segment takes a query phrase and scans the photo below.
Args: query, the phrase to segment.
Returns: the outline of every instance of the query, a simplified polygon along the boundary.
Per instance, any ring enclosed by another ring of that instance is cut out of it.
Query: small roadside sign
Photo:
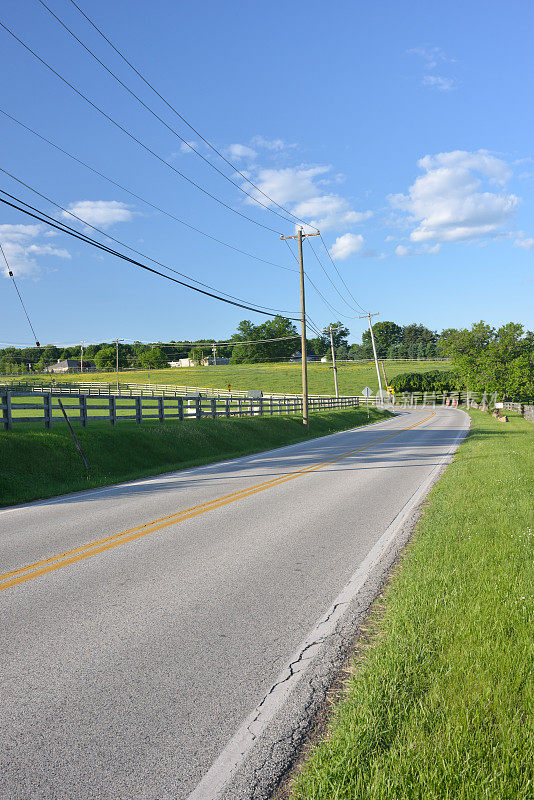
[[[495,408],[498,409],[504,409],[504,402],[496,402],[495,404]]]
[[[373,395],[373,390],[369,387],[365,387],[362,391],[362,395],[367,398]]]

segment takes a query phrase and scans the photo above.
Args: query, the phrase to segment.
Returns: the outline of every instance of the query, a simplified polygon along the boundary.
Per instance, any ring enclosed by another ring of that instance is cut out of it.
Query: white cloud
[[[227,149],[229,156],[235,160],[239,160],[243,159],[254,160],[257,156],[256,151],[249,146],[237,143],[229,145]]]
[[[337,238],[329,251],[333,259],[340,260],[344,260],[353,254],[358,253],[363,249],[364,243],[364,237],[360,234],[347,233],[338,237]]]
[[[422,81],[423,85],[432,87],[439,91],[448,92],[458,87],[454,79],[436,75],[425,75]]]
[[[68,210],[85,222],[91,225],[102,228],[109,227],[119,222],[128,222],[132,220],[134,215],[130,209],[125,203],[117,201],[96,201],[84,200],[72,203],[68,206]],[[72,222],[72,216],[65,212],[60,216]]]
[[[409,255],[410,251],[409,247],[402,245],[398,245],[395,250],[395,254],[399,257],[404,257],[408,255]]]
[[[293,210],[296,215],[301,218],[309,219],[311,225],[322,230],[337,229],[359,223],[373,216],[371,211],[361,212],[354,211],[346,199],[337,195],[330,194],[310,198],[297,204]]]
[[[413,243],[467,241],[497,234],[512,216],[520,201],[515,195],[485,191],[482,179],[486,179],[489,183],[503,186],[510,176],[510,171],[505,162],[491,155],[485,150],[475,152],[457,151],[424,156],[417,164],[424,172],[411,186],[407,195],[397,194],[389,198],[392,207],[408,213],[410,221],[418,223],[409,236]]]
[[[523,232],[520,232],[514,242],[515,246],[520,247],[527,250],[531,250],[534,249],[534,238],[526,238]]]
[[[438,46],[423,45],[407,50],[408,54],[412,55],[416,55],[422,58],[427,69],[433,69],[441,62],[453,62],[454,60],[447,57],[442,49]]]
[[[71,257],[69,252],[63,248],[57,248],[48,244],[41,244],[35,239],[46,234],[44,226],[37,224],[26,225],[22,224],[1,224],[0,229],[0,239],[9,265],[16,277],[37,275],[41,270],[41,266],[36,259],[37,256],[49,256],[66,259]],[[8,271],[2,258],[0,265],[3,274],[8,277]]]
[[[260,135],[255,135],[252,140],[252,143],[254,146],[275,152],[280,152],[287,148],[293,148],[297,146],[294,144],[289,144],[285,143],[282,139],[269,140],[264,137]]]
[[[361,222],[373,215],[371,211],[356,211],[347,199],[336,193],[324,193],[324,187],[333,182],[338,183],[339,175],[331,175],[331,167],[327,165],[313,166],[302,165],[297,167],[273,168],[258,168],[252,178],[257,186],[277,203],[287,207],[299,218],[309,220],[310,224],[324,230],[338,230]],[[250,192],[264,203],[266,197],[260,193]]]
[[[199,142],[192,140],[187,142],[182,142],[180,146],[180,152],[184,154],[189,154],[193,152],[192,148],[198,149],[199,145]]]

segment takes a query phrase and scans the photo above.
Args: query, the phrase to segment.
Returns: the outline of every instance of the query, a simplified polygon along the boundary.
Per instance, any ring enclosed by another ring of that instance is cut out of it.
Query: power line
[[[69,152],[19,120],[0,107],[0,113],[7,117],[21,127],[71,159],[105,180],[111,184],[157,211],[163,214],[184,226],[234,251],[247,256],[262,263],[288,271],[297,272],[297,270],[276,263],[260,257],[232,245],[188,223],[171,213],[124,186]]]
[[[110,40],[96,24],[89,17],[74,0],[70,1],[80,13],[94,29],[108,44],[115,52],[156,95],[162,100],[165,105],[177,115],[179,119],[183,121],[203,142],[250,185],[259,192],[272,203],[294,219],[307,225],[310,224],[296,216],[293,212],[278,203],[253,182],[216,148],[178,112],[176,108],[162,95],[155,88],[143,75]],[[192,150],[203,158],[204,158],[189,142],[182,140]]]
[[[352,318],[345,314],[344,314],[330,304],[330,303],[321,292],[313,281],[310,277],[307,271],[305,274],[308,281],[315,291],[321,298],[325,304],[334,314],[340,315],[352,320]],[[290,252],[294,259],[298,262],[297,258],[286,239],[285,241],[288,246]]]
[[[175,167],[138,138],[104,111],[58,72],[15,34],[13,31],[0,21],[0,26],[8,33],[43,65],[66,85],[70,87],[74,92],[116,127],[124,133],[133,141],[193,186],[228,210],[248,221],[264,229],[276,234],[280,235],[280,232],[250,217],[234,208],[221,199],[211,193]]]
[[[313,246],[311,241],[307,240],[317,261],[322,270],[333,287],[343,302],[351,309],[356,310],[343,296],[339,291],[334,282],[333,282]]]
[[[219,174],[236,188],[262,207],[274,214],[286,222],[294,225],[294,220],[287,218],[265,204],[256,198],[228,176],[194,147],[148,105],[134,92],[88,47],[84,43],[52,10],[43,0],[37,0],[54,18],[85,50],[90,55],[135,99],[151,114],[172,133],[178,138]]]
[[[204,295],[208,296],[225,303],[250,310],[272,318],[273,314],[245,304],[233,301],[191,285],[159,271],[106,246],[99,242],[78,232],[63,223],[55,222],[44,213],[34,209],[38,213],[33,213],[0,197],[0,202],[58,230],[119,258],[152,273]],[[13,198],[29,208],[33,208],[19,198]],[[13,197],[6,192],[0,189],[0,193]],[[297,322],[299,318],[287,318]]]
[[[330,260],[333,266],[346,289],[350,296],[359,308],[366,313],[368,313],[365,310],[356,299],[351,292],[338,268],[327,247],[321,234],[320,233],[320,238]]]
[[[2,244],[0,242],[0,249],[7,268],[9,277],[11,277],[25,315],[34,337],[35,343],[38,348],[40,346],[34,329],[17,284],[12,270],[11,269],[4,251]]]
[[[76,219],[84,225],[88,227],[120,245],[158,265],[170,271],[196,283],[204,287],[241,302],[241,298],[236,297],[208,284],[204,283],[165,264],[132,247],[126,243],[112,236],[103,230],[91,224],[73,212],[67,209],[49,197],[43,194],[0,166],[0,171],[7,175],[20,184],[65,213]],[[281,313],[295,313],[293,312],[259,305],[260,308]],[[7,195],[15,199],[10,193],[4,192]]]

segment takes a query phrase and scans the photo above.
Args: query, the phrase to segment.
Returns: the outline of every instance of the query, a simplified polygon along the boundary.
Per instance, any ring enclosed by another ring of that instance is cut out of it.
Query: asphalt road
[[[250,713],[264,701],[284,667],[400,511],[463,434],[466,416],[455,409],[405,411],[387,422],[244,458],[0,511],[0,576],[1,630],[0,798],[15,800],[179,800],[193,792]],[[212,789],[199,789],[195,797],[208,797]]]

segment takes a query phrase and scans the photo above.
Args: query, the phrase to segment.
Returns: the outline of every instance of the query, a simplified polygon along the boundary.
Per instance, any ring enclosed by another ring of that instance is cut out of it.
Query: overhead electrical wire
[[[307,241],[319,265],[327,278],[336,292],[344,303],[352,310],[356,310],[343,296],[328,273],[318,255],[311,241],[307,237]]]
[[[314,282],[309,275],[305,270],[304,273],[308,281],[315,291],[321,298],[325,304],[333,313],[342,316],[346,317],[348,319],[352,319],[354,318],[341,312],[337,309],[329,302],[318,288]],[[284,239],[293,258],[299,263],[297,257],[286,239]]]
[[[21,39],[7,26],[0,19],[0,26],[44,66],[87,103],[126,135],[154,157],[200,191],[228,210],[246,220],[272,233],[281,234],[281,232],[252,218],[233,207],[204,188],[175,167],[108,114],[59,73]]]
[[[19,198],[14,198],[21,206],[0,197],[0,201],[5,205],[73,237],[125,261],[182,286],[225,303],[243,308],[270,317],[274,316],[271,312],[264,311],[244,303],[234,301],[179,280],[146,265],[85,235],[66,225],[57,221],[37,209],[33,212],[26,209],[34,208]],[[12,198],[13,196],[1,189],[0,193]],[[299,318],[288,318],[296,322]]]
[[[39,348],[40,344],[29,316],[28,312],[24,303],[13,272],[10,267],[3,247],[0,242],[0,249],[7,268],[9,277],[12,279],[13,284],[15,288],[28,323],[33,334],[36,346]]]
[[[55,13],[43,0],[37,0],[56,20],[102,67],[110,75],[155,118],[194,152],[206,163],[210,166],[220,175],[248,197],[266,210],[274,214],[287,223],[294,224],[294,220],[282,215],[269,206],[259,200],[251,194],[221,170],[194,147],[148,105],[134,92],[88,47],[84,43]]]
[[[333,266],[346,289],[348,293],[352,299],[356,304],[364,313],[368,313],[361,305],[351,292],[345,281],[329,251],[325,242],[321,234],[319,232],[319,236],[330,260]]]
[[[16,118],[0,107],[0,113],[21,127],[71,159],[105,180],[111,184],[152,208],[186,227],[207,238],[236,252],[249,257],[255,260],[287,271],[296,272],[296,270],[261,257],[247,251],[243,250],[212,235],[190,224],[179,218],[170,212],[155,204],[104,174],[81,159],[66,150]]]
[[[93,28],[107,43],[114,51],[134,72],[162,101],[181,121],[229,166],[257,191],[274,205],[292,217],[296,221],[309,225],[309,223],[301,219],[288,209],[278,203],[263,190],[258,186],[244,173],[213,145],[195,128],[191,125],[183,115],[179,113],[175,107],[162,95],[156,89],[133,64],[110,40],[96,24],[83,10],[74,0],[69,0],[72,4]],[[205,160],[207,160],[188,141],[182,140],[187,146]],[[318,230],[315,226],[311,225],[316,230]]]
[[[53,205],[64,213],[72,217],[88,227],[106,237],[112,241],[143,257],[154,263],[199,285],[236,300],[240,301],[243,299],[232,295],[181,272],[153,258],[122,241],[112,236],[103,230],[95,226],[34,188],[0,166],[0,171],[7,175],[18,183],[31,191],[35,194]],[[258,304],[258,307],[271,311],[282,313],[296,313],[296,312],[268,307]],[[12,196],[5,192],[8,196]]]

